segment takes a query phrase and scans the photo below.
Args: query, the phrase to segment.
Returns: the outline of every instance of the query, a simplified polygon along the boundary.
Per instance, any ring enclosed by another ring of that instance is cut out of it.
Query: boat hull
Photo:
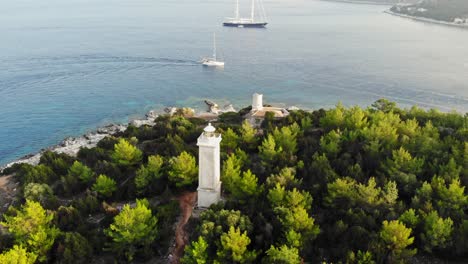
[[[208,67],[224,67],[224,62],[220,61],[213,60],[211,59],[204,59],[206,60],[202,60],[202,62],[201,62],[203,66]]]
[[[223,26],[230,27],[250,28],[264,28],[269,23],[265,22],[255,22],[249,23],[231,22],[225,22],[224,21]]]

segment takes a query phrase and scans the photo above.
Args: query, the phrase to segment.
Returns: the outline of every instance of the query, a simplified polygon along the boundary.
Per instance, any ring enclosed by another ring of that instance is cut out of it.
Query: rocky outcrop
[[[222,109],[220,109],[218,104],[214,102],[209,100],[205,100],[204,102],[208,107],[207,112],[209,113],[218,115],[223,113],[232,112],[237,112],[234,108],[232,104],[225,105]]]
[[[173,115],[176,113],[177,109],[176,107],[166,107],[165,109],[164,107],[164,112],[165,112],[170,115],[172,116]]]

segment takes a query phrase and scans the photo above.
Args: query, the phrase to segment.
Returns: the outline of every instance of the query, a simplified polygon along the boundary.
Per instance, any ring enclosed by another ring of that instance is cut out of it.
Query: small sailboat
[[[234,27],[245,28],[243,27],[258,28],[263,28],[267,25],[265,11],[262,3],[261,0],[256,0],[252,0],[251,5],[251,14],[250,18],[244,18],[240,17],[239,10],[239,0],[236,0],[236,6],[235,17],[233,18],[228,18],[223,22],[223,26]],[[260,16],[259,18],[255,18],[255,1],[259,1],[259,10],[258,12]]]
[[[216,50],[216,36],[214,32],[213,37],[213,44],[214,42],[213,49],[213,57],[211,57],[203,58],[202,61],[201,60],[203,66],[216,67],[224,67],[224,62],[217,59]]]

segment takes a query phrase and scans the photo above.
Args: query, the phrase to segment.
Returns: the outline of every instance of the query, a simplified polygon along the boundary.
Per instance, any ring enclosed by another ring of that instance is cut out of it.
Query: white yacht
[[[211,57],[203,58],[201,62],[203,66],[218,67],[224,67],[224,62],[217,59],[216,50],[216,36],[214,32],[213,37],[213,44],[214,42],[213,49],[213,57]]]
[[[251,5],[251,16],[247,18],[240,17],[239,10],[239,0],[236,0],[236,4],[235,17],[231,18],[227,18],[223,23],[224,26],[231,27],[237,27],[242,28],[246,27],[253,28],[263,28],[267,25],[265,11],[261,0],[252,0]],[[256,1],[258,1],[258,12],[259,17],[257,19],[255,16],[256,11],[255,4]]]

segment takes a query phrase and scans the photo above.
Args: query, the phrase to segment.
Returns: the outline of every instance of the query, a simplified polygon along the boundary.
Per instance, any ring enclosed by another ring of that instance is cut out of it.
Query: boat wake
[[[121,74],[136,71],[148,71],[174,67],[189,67],[198,66],[199,62],[195,60],[179,59],[170,58],[123,56],[93,55],[79,55],[81,56],[61,57],[44,57],[34,58],[5,60],[0,63],[0,91],[26,85],[33,85],[37,84],[42,85],[47,83],[75,78],[82,78],[112,74]]]
[[[123,56],[92,55],[79,55],[81,56],[65,57],[50,57],[32,58],[22,61],[29,63],[63,65],[93,64],[106,63],[151,63],[167,65],[184,65],[188,66],[195,65],[197,62],[194,60],[174,59],[170,58],[143,57]]]

